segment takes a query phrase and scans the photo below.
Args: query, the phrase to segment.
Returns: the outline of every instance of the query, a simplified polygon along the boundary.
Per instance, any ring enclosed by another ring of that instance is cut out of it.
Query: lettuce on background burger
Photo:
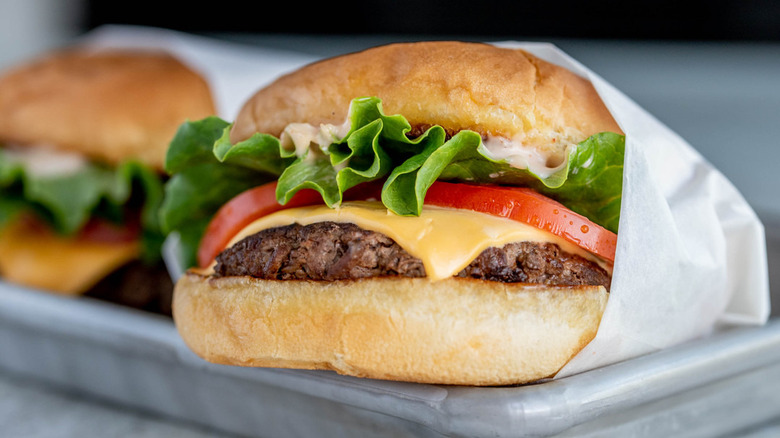
[[[213,117],[183,125],[168,149],[166,168],[173,176],[168,183],[162,213],[163,228],[181,233],[185,259],[193,268],[176,283],[173,317],[187,345],[207,360],[233,365],[325,369],[356,376],[444,384],[493,385],[525,383],[553,375],[595,336],[608,294],[620,208],[624,137],[588,81],[523,51],[472,43],[438,42],[389,45],[314,63],[281,78],[252,96],[232,124]]]
[[[205,80],[168,54],[155,51],[71,48],[50,53],[6,71],[0,78],[0,278],[65,295],[89,294],[169,314],[172,284],[161,267],[159,251],[163,237],[157,212],[163,197],[163,168],[166,147],[179,125],[189,119],[200,119],[215,113],[210,92]]]

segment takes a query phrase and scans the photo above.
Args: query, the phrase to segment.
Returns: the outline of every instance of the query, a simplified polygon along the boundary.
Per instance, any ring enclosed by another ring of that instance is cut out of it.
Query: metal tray
[[[462,436],[485,437],[516,436],[667,436],[671,435],[710,436],[737,431],[780,416],[780,318],[772,319],[767,326],[725,330],[681,346],[570,377],[526,386],[491,388],[423,385],[352,378],[330,372],[240,368],[210,364],[196,357],[182,342],[170,319],[89,299],[62,298],[0,282],[0,368],[150,412],[206,425],[229,432],[255,436]]]

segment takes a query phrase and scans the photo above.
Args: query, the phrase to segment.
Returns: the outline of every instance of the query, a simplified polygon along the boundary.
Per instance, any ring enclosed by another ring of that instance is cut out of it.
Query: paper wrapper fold
[[[616,256],[610,297],[596,338],[561,370],[556,377],[562,377],[624,360],[706,335],[718,328],[736,324],[764,324],[770,313],[767,259],[763,226],[746,201],[729,181],[684,140],[600,77],[552,45],[505,42],[498,45],[523,48],[544,59],[567,68],[590,80],[626,135],[623,190]]]
[[[730,182],[685,141],[623,94],[593,72],[551,44],[502,42],[496,45],[525,49],[546,60],[567,68],[590,80],[626,135],[626,146],[621,214],[611,294],[596,338],[555,376],[562,377],[631,358],[700,337],[724,326],[766,323],[770,311],[768,276],[764,230],[755,213]],[[83,43],[106,46],[159,47],[169,50],[203,73],[212,86],[220,116],[232,121],[245,100],[257,90],[281,75],[315,59],[308,56],[241,46],[157,29],[108,27],[89,34]]]

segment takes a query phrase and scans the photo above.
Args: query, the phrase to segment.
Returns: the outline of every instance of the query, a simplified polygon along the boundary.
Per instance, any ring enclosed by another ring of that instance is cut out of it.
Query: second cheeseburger
[[[619,216],[624,144],[623,134],[589,81],[523,51],[476,43],[432,42],[388,45],[311,64],[278,79],[248,100],[233,125],[213,118],[183,125],[168,151],[167,166],[173,176],[167,188],[162,222],[171,230],[180,230],[195,266],[176,283],[173,316],[183,339],[197,354],[212,362],[246,366],[327,369],[354,376],[441,384],[494,385],[525,383],[552,376],[595,336],[608,297]]]
[[[169,53],[158,50],[98,47],[75,45],[42,54],[3,71],[0,77],[0,279],[24,286],[71,296],[85,295],[169,315],[173,285],[160,259],[161,231],[157,212],[163,196],[163,169],[168,143],[181,123],[215,114],[210,87],[200,74]]]

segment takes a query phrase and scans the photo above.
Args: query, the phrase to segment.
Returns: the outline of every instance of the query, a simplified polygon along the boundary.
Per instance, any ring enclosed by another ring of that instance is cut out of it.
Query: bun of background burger
[[[385,277],[330,281],[282,280],[215,275],[212,268],[192,270],[177,283],[174,299],[174,319],[183,338],[196,353],[212,362],[248,366],[329,369],[354,376],[445,384],[494,385],[525,383],[553,375],[595,336],[608,295],[604,285],[563,286],[479,280],[454,277],[433,281],[429,278]],[[390,45],[315,63],[283,77],[257,93],[244,105],[231,131],[233,144],[260,132],[278,136],[293,123],[343,124],[352,99],[363,96],[380,97],[385,114],[402,114],[415,131],[440,124],[450,135],[467,129],[480,133],[486,144],[499,137],[523,144],[518,153],[532,149],[548,163],[563,160],[565,148],[601,131],[621,132],[588,81],[524,52],[479,44],[443,42]],[[234,238],[229,246],[265,225],[254,224]],[[413,254],[426,253],[409,240],[405,249]],[[295,222],[296,210],[289,210],[279,221]],[[451,237],[452,241],[469,240],[463,233]],[[522,226],[510,220],[489,218],[507,222],[509,228]],[[475,213],[477,223],[485,218],[484,213]]]
[[[214,113],[211,93],[204,79],[168,54],[150,51],[73,48],[48,54],[6,72],[0,79],[0,146],[6,163],[22,164],[28,176],[43,177],[68,175],[84,171],[86,165],[96,164],[106,168],[113,168],[129,160],[135,160],[159,174],[162,169],[168,143],[182,121],[205,117]],[[130,237],[118,226],[97,226],[102,231],[85,235],[84,230],[96,228],[93,220],[73,236],[62,236],[51,231],[27,211],[0,230],[0,275],[13,282],[67,294],[83,293],[109,273],[139,256],[138,233]],[[0,196],[10,197],[10,187],[0,187]]]
[[[177,128],[184,120],[205,117],[215,112],[209,87],[203,78],[169,54],[149,51],[72,49],[54,53],[6,72],[0,79],[0,141],[22,147],[46,146],[56,150],[81,154],[92,160],[116,165],[130,158],[137,159],[158,170],[162,170],[168,145]]]

